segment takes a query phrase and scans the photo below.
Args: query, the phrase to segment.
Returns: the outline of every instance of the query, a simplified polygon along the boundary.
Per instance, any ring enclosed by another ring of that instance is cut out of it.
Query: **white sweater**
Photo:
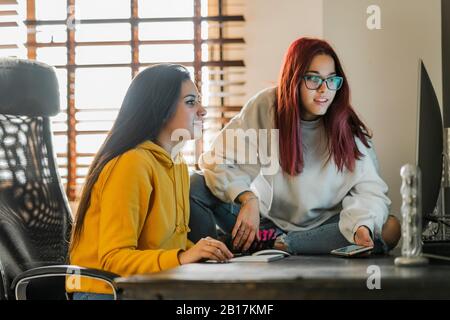
[[[378,174],[378,164],[373,148],[368,148],[356,138],[358,149],[364,156],[356,162],[354,172],[345,169],[339,173],[333,158],[329,161],[323,124],[321,119],[314,121],[302,121],[301,125],[302,129],[304,168],[300,175],[292,176],[286,174],[278,164],[278,139],[268,141],[267,147],[259,140],[255,142],[248,142],[243,145],[236,145],[226,138],[225,130],[274,129],[274,104],[276,96],[274,87],[262,91],[249,100],[238,115],[232,119],[214,140],[211,150],[201,155],[199,164],[204,173],[206,184],[215,196],[226,202],[233,202],[242,191],[251,190],[259,197],[261,215],[268,218],[285,231],[299,231],[308,230],[318,226],[334,215],[340,213],[339,229],[348,241],[354,243],[354,234],[359,226],[366,225],[375,237],[379,237],[384,223],[388,216],[390,201],[386,195],[388,187]],[[252,164],[239,160],[238,156],[246,153],[257,159]],[[268,159],[272,160],[272,168],[275,162],[278,170],[265,170]],[[274,151],[270,158],[264,156],[271,147]]]

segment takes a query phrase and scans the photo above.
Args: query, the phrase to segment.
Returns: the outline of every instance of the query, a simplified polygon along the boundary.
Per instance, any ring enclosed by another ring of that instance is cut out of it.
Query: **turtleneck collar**
[[[323,121],[322,117],[319,118],[311,121],[301,120],[301,126],[302,128],[313,129],[317,128],[321,125]]]

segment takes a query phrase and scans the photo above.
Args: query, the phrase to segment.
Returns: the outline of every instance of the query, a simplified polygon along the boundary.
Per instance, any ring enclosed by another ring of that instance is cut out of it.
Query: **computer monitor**
[[[430,78],[422,60],[419,60],[419,66],[418,107],[417,124],[418,128],[417,133],[417,139],[416,158],[417,164],[421,171],[422,180],[422,189],[421,193],[422,205],[422,216],[423,220],[427,220],[427,218],[435,209],[441,188],[441,184],[443,164],[443,124],[440,107]]]

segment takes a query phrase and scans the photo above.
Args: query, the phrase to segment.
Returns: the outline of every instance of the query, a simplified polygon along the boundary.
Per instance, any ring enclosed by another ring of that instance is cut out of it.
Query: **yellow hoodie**
[[[189,216],[189,176],[187,166],[179,154],[174,161],[164,149],[150,141],[145,141],[133,149],[113,159],[106,164],[92,190],[90,205],[86,213],[79,242],[70,253],[70,264],[109,271],[124,276],[162,271],[179,265],[178,252],[189,248],[193,245],[187,239]],[[81,278],[81,287],[73,288],[67,283],[67,291],[74,292],[113,293],[105,283],[85,278]]]

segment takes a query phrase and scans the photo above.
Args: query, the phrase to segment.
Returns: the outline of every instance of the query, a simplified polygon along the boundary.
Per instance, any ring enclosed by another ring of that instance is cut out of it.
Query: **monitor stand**
[[[444,224],[443,222],[450,222],[449,216],[446,212],[446,209],[450,208],[450,188],[445,186],[449,183],[445,183],[441,188],[434,214],[429,219],[425,218],[424,221],[428,220],[433,222],[431,224],[435,229],[429,225],[428,236],[425,236],[426,230],[423,235],[423,242],[422,249],[423,255],[431,258],[431,260],[441,260],[450,262],[450,232],[449,234],[450,227]],[[443,173],[447,178],[448,172],[443,169]],[[446,167],[448,165],[448,161],[444,161]],[[446,134],[450,133],[446,129]],[[446,150],[450,150],[447,147]]]
[[[448,261],[450,264],[450,238],[448,234],[448,229],[449,227],[442,223],[442,220],[447,221],[449,220],[441,216],[441,221],[439,222],[438,220],[433,222],[432,225],[437,228],[434,233],[432,227],[430,230],[433,235],[428,234],[428,237],[424,235],[423,239],[422,252],[424,256],[429,257],[433,261],[439,260],[444,261]]]
[[[441,264],[450,265],[450,240],[443,240],[441,241],[424,241],[422,249],[422,256],[428,258],[430,264]]]
[[[446,258],[450,259],[450,240],[439,240],[435,241],[429,240],[425,240],[422,247],[422,252],[425,254],[430,254],[434,255],[448,257]]]

